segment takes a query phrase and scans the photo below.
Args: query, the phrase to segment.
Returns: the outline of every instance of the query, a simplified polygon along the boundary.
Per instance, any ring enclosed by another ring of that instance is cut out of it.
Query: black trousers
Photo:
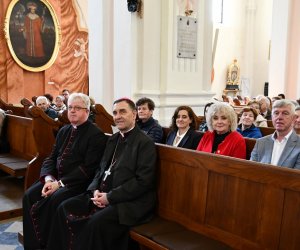
[[[117,208],[116,206],[108,206],[104,208],[99,208],[94,205],[90,199],[92,197],[88,194],[83,194],[72,198],[62,203],[57,210],[54,220],[55,227],[52,227],[48,243],[47,250],[64,250],[68,249],[81,250],[85,249],[90,250],[96,249],[99,250],[111,250],[115,249],[122,250],[126,250],[128,246],[129,232],[129,226],[120,224]]]
[[[84,187],[69,188],[65,187],[59,189],[50,196],[46,198],[41,197],[41,192],[44,185],[40,182],[35,182],[25,193],[23,199],[23,223],[24,245],[24,249],[27,250],[45,248],[47,244],[49,232],[53,224],[53,218],[56,213],[56,209],[61,203],[69,198],[77,195],[83,192]]]

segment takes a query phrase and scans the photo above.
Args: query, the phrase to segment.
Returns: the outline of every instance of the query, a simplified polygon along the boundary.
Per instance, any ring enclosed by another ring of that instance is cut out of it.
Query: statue
[[[237,62],[237,59],[234,59],[233,63],[228,67],[227,78],[226,89],[230,90],[239,89],[240,77],[240,68]]]

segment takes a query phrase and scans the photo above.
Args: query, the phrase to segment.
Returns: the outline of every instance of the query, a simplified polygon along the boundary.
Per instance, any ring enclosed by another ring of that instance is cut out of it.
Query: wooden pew
[[[12,176],[17,177],[25,176],[26,170],[29,163],[37,154],[37,150],[32,130],[33,126],[32,119],[24,117],[7,114],[6,117],[6,126],[5,130],[6,136],[10,146],[10,153],[0,153],[0,169],[5,172]]]
[[[8,111],[7,113],[13,114],[13,115],[25,117],[26,116],[24,111],[24,107],[19,106],[15,106],[11,104],[8,104],[5,102],[0,98],[0,108],[4,110],[4,111]]]
[[[273,123],[272,120],[267,120],[267,123],[268,127],[273,127]]]
[[[300,170],[294,170],[228,157],[167,146],[157,144],[158,158],[158,197],[157,218],[151,222],[133,228],[130,232],[131,238],[138,242],[145,249],[159,249],[163,250],[170,249],[222,249],[227,247],[218,244],[219,241],[233,249],[258,249],[299,249],[300,241],[299,233],[300,229],[300,214],[299,210],[300,204]]]
[[[109,114],[101,104],[96,104],[91,107],[91,112],[93,112],[95,116],[95,123],[104,133],[111,134],[113,133],[112,128],[112,126],[115,126],[112,115]],[[59,121],[63,123],[64,124],[68,124],[69,122],[67,114],[67,110],[64,111],[64,112],[59,115]]]
[[[30,107],[30,106],[34,106],[34,105],[31,101],[26,98],[22,98],[20,102],[23,106],[24,108],[23,107],[24,111],[24,115],[27,117],[31,117],[28,111]]]
[[[275,128],[273,127],[259,127],[260,130],[262,134],[262,136],[264,136],[272,134],[275,132]]]
[[[35,106],[31,106],[28,111],[32,118],[33,136],[37,149],[38,154],[30,163],[26,172],[25,181],[25,190],[29,187],[39,178],[40,170],[42,164],[45,158],[50,155],[53,146],[55,142],[55,136],[60,127],[64,125],[60,121],[56,121],[47,116],[44,111],[39,108]]]
[[[95,122],[100,129],[105,133],[111,134],[113,133],[112,126],[115,126],[112,115],[109,114],[101,104],[95,104],[93,110],[93,111],[95,115]]]

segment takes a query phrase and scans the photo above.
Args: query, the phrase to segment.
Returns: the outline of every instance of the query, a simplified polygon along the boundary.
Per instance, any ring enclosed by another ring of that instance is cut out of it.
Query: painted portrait
[[[8,46],[13,57],[18,64],[24,69],[35,72],[44,70],[50,67],[55,60],[59,49],[60,39],[60,31],[57,18],[53,9],[49,2],[45,0],[13,0],[9,5],[6,17],[5,30]]]

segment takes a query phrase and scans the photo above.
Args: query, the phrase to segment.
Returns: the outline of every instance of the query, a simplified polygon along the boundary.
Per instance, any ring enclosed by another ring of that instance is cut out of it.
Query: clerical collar
[[[122,137],[123,138],[127,138],[130,133],[134,128],[134,126],[125,132],[120,132],[122,131],[119,132]]]
[[[86,126],[89,122],[88,120],[83,123],[79,125],[75,125],[71,124],[71,126],[75,129],[81,129],[81,128]]]

